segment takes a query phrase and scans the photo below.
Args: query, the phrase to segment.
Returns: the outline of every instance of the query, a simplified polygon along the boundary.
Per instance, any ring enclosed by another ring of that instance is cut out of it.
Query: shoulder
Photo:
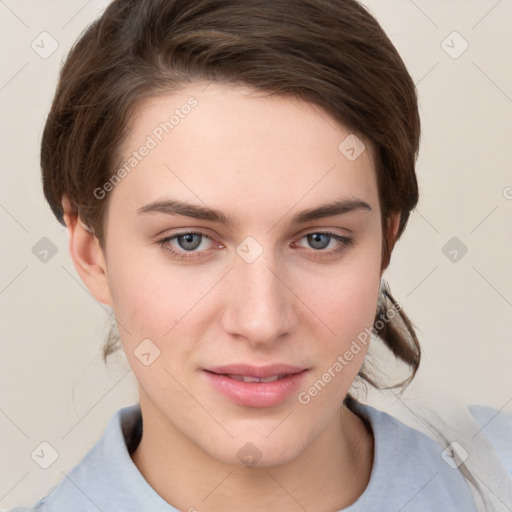
[[[382,510],[388,511],[405,510],[409,512],[429,510],[445,510],[471,512],[476,510],[472,494],[462,474],[447,454],[445,449],[421,432],[406,425],[396,418],[373,407],[357,403],[354,407],[354,412],[367,419],[373,431],[375,443],[374,462],[368,486],[358,501],[346,511],[357,512],[365,510]],[[386,503],[383,509],[382,496],[386,496]]]
[[[49,494],[30,508],[18,507],[7,512],[90,512],[103,510],[128,512],[154,508],[154,509],[174,511],[171,507],[165,508],[166,503],[155,494],[138,470],[131,458],[131,450],[136,443],[142,424],[140,405],[136,404],[121,409],[113,414],[102,436],[83,458],[63,479]]]
[[[510,475],[512,475],[512,416],[502,410],[499,410],[492,407],[482,405],[470,404],[468,408],[478,425],[502,460]]]

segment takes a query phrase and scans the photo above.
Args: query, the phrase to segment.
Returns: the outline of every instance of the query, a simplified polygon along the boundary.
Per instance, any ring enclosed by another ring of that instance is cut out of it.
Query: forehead
[[[359,197],[376,205],[378,201],[372,148],[317,106],[290,96],[267,94],[245,87],[214,84],[195,84],[171,93],[147,99],[140,104],[130,122],[128,135],[121,148],[120,167],[125,167],[124,177],[114,190],[112,200],[117,203],[121,197],[134,208],[168,194],[183,200],[237,206],[256,207],[264,205],[281,211],[299,201],[303,207],[315,202],[337,198],[341,195]]]

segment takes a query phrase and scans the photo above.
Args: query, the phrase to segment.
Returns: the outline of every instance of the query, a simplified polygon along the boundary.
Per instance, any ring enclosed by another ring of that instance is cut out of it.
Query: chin
[[[251,468],[264,468],[282,465],[290,462],[296,458],[301,452],[304,444],[288,438],[287,444],[283,438],[278,436],[273,440],[266,439],[262,436],[251,441],[245,437],[244,441],[240,439],[234,440],[227,445],[217,445],[217,449],[213,450],[209,444],[207,451],[211,456],[224,463],[235,466]]]

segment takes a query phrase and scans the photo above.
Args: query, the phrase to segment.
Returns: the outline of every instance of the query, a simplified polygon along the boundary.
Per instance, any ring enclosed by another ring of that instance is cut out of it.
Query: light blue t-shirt
[[[395,418],[370,406],[357,403],[353,406],[358,415],[367,419],[373,431],[375,442],[374,460],[369,483],[363,493],[356,502],[343,511],[348,512],[424,512],[429,511],[476,512],[472,494],[461,473],[446,463],[441,456],[442,448],[424,434],[405,425]],[[9,512],[176,512],[175,508],[162,499],[147,482],[129,456],[140,440],[142,425],[140,403],[119,409],[111,418],[102,436],[89,452],[50,493],[31,508],[13,508]],[[512,417],[500,413],[498,420],[491,422],[485,432],[495,449],[502,457],[508,471],[512,474]],[[482,406],[471,406],[470,410],[480,426],[484,426],[497,413],[494,409]]]

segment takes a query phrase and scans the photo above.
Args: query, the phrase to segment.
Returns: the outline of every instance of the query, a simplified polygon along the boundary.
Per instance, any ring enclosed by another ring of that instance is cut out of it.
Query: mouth
[[[236,380],[248,383],[267,383],[282,379],[288,376],[290,374],[285,374],[270,376],[271,377],[260,378],[252,376],[244,376],[233,374],[223,374],[230,378]]]
[[[301,367],[281,364],[258,367],[242,364],[217,367],[204,369],[204,373],[215,390],[235,404],[253,407],[270,407],[286,401],[299,387],[309,369]]]
[[[240,377],[242,378],[265,379],[272,378],[270,379],[276,380],[285,376],[300,373],[308,368],[301,366],[293,365],[281,363],[277,363],[263,366],[256,366],[245,363],[235,363],[237,364],[232,364],[205,368],[206,371],[219,375],[225,375],[234,378]]]

